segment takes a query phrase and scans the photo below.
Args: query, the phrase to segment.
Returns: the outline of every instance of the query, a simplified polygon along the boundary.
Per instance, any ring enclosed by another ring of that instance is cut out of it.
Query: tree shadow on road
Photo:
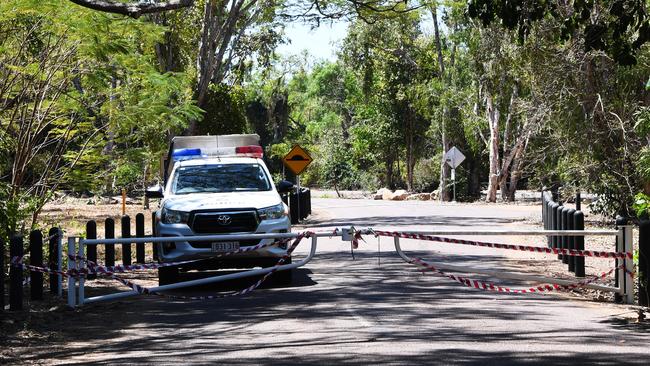
[[[377,265],[376,253],[358,252],[354,261],[345,253],[328,253],[317,256],[307,269],[299,269],[296,286],[282,288],[270,286],[245,296],[208,301],[180,301],[151,296],[109,303],[92,304],[74,312],[68,312],[64,322],[55,325],[63,340],[54,347],[46,344],[26,349],[20,360],[26,362],[60,362],[81,364],[154,363],[209,363],[274,365],[325,364],[367,365],[372,363],[411,364],[647,364],[647,345],[650,338],[644,332],[605,323],[586,329],[575,328],[589,319],[580,317],[578,304],[558,297],[538,295],[528,296],[482,292],[461,286],[447,279],[425,274],[388,253],[382,254],[382,265]],[[187,295],[207,291],[223,291],[223,284],[180,291]],[[499,258],[477,257],[472,260],[488,262]]]

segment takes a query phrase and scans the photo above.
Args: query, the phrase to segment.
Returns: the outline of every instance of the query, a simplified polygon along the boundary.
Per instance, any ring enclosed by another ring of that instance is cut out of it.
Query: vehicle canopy
[[[224,157],[229,156],[238,156],[258,158],[262,158],[262,149],[260,145],[260,137],[256,134],[235,134],[233,135],[197,136],[177,136],[172,139],[168,153],[163,162],[164,185],[166,185],[169,177],[174,167],[174,162],[189,159],[207,159],[220,156]]]

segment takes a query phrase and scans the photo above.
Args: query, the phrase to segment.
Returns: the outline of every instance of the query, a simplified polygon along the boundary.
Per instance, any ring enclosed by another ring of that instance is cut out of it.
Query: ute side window
[[[236,192],[239,191],[268,191],[272,189],[270,182],[263,168],[258,164],[217,164],[213,165],[205,165],[180,167],[176,171],[172,186],[172,194],[207,193]]]

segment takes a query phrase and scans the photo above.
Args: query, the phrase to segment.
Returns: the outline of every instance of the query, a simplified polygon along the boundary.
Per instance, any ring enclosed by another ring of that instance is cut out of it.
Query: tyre
[[[286,270],[278,271],[274,274],[275,282],[281,285],[290,285],[292,284],[293,274],[293,269],[289,269],[291,270]],[[284,261],[283,265],[288,264],[292,264],[291,257]]]
[[[168,267],[160,267],[158,270],[159,286],[171,284],[178,282],[179,272],[178,267],[172,266]]]

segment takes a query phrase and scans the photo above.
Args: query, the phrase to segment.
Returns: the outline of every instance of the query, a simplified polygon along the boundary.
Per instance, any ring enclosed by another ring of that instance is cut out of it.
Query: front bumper
[[[173,243],[173,247],[161,243],[157,243],[158,251],[158,257],[161,262],[172,262],[208,258],[213,257],[219,253],[212,252],[209,243],[193,244],[182,240],[182,237],[194,236],[195,234],[187,224],[165,224],[159,221],[157,222],[157,235],[167,237],[179,237],[181,240]],[[261,259],[261,263],[269,260],[267,259],[280,258],[286,254],[286,248],[282,248],[278,245],[274,245],[254,251],[230,255],[221,259],[221,261],[249,262],[254,263],[256,259]],[[264,220],[260,222],[255,232],[237,234],[281,233],[290,232],[290,220],[287,216],[282,218],[273,220]],[[274,239],[264,239],[252,243],[240,241],[240,247],[262,243],[269,243],[274,241]],[[199,234],[203,236],[209,234]],[[198,246],[208,246],[206,247],[196,247]]]

